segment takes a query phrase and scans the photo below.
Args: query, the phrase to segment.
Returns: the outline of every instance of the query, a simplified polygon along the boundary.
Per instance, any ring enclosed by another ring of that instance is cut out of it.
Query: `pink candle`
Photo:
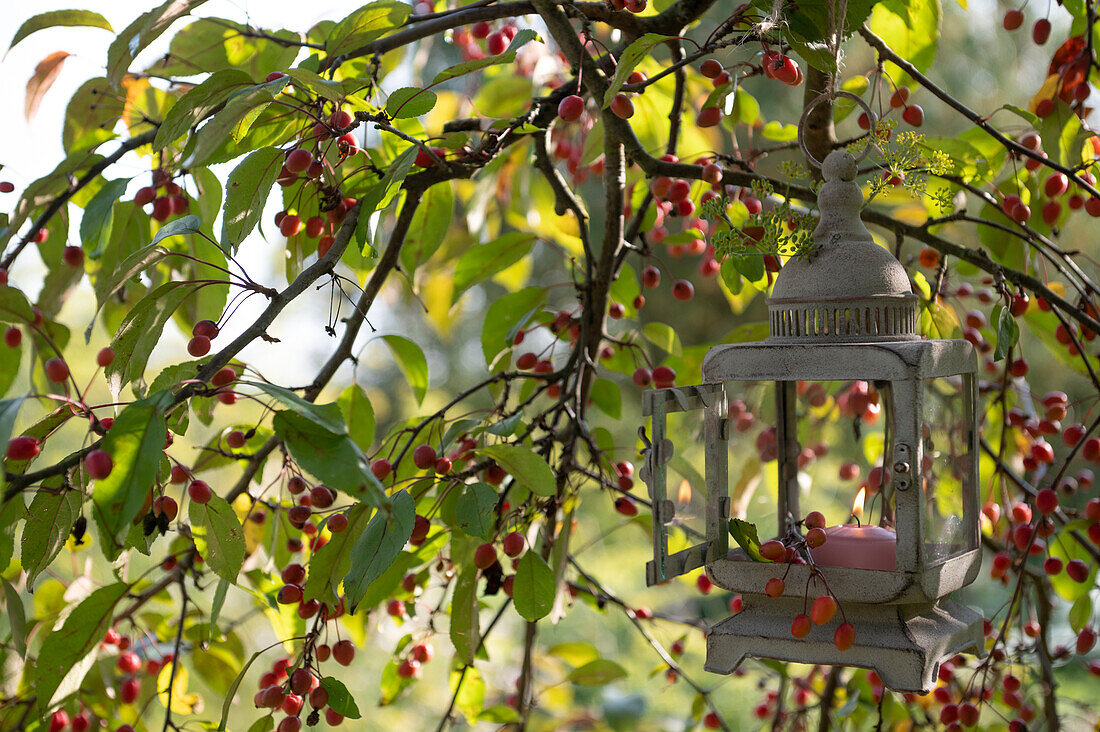
[[[896,531],[875,525],[865,525],[847,524],[825,528],[827,539],[824,544],[810,551],[815,563],[822,566],[842,567],[893,571],[895,567],[896,551]]]

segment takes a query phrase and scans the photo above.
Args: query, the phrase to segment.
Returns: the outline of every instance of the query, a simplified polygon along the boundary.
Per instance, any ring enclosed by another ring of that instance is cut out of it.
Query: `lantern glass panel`
[[[799,482],[802,489],[801,518],[811,511],[822,511],[830,525],[855,522],[850,517],[861,488],[865,489],[865,503],[862,513],[856,512],[861,522],[878,523],[883,513],[882,477],[887,424],[890,417],[886,412],[884,394],[889,388],[889,382],[871,383],[864,381],[817,381],[801,383],[798,388],[797,408],[799,443]],[[889,500],[884,514],[893,517],[893,501]],[[854,476],[850,472],[854,466],[858,472]]]
[[[701,411],[696,410],[673,412],[666,415],[667,434],[674,446],[673,453],[667,465],[666,480],[666,499],[673,502],[675,509],[675,520],[669,533],[669,552],[674,553],[697,544],[706,537],[706,488],[704,474],[704,429]]]
[[[972,375],[927,379],[924,386],[922,437],[922,472],[924,496],[924,535],[926,564],[935,564],[975,548],[977,537],[970,525],[976,521],[974,498],[977,488],[973,483],[972,425],[972,417],[967,397],[971,388]]]
[[[766,381],[738,381],[727,383],[729,427],[728,437],[729,471],[729,494],[731,498],[731,515],[743,517],[757,526],[759,536],[763,541],[779,534],[776,517],[776,479],[775,472],[776,440],[775,382]]]

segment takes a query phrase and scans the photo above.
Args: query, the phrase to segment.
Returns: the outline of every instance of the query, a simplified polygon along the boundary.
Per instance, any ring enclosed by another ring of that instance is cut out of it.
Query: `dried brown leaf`
[[[58,51],[49,55],[38,63],[32,76],[26,85],[25,112],[25,118],[29,123],[35,117],[43,97],[55,81],[61,70],[64,62],[71,54],[63,51]]]

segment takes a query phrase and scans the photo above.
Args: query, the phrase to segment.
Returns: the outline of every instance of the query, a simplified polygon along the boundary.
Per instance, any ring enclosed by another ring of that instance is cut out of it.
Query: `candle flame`
[[[862,517],[864,510],[864,506],[866,494],[866,488],[861,487],[853,503],[851,514],[854,517]]]
[[[685,505],[691,502],[692,496],[692,486],[686,479],[681,481],[679,486],[677,499],[678,503]]]

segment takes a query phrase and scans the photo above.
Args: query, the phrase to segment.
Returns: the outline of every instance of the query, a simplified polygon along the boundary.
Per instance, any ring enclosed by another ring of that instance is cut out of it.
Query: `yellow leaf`
[[[26,85],[25,112],[25,118],[29,122],[35,117],[42,99],[60,73],[65,59],[71,55],[67,52],[58,51],[49,55],[37,64],[34,73]]]
[[[1030,112],[1035,113],[1040,102],[1044,100],[1053,98],[1058,91],[1059,83],[1060,80],[1058,75],[1050,75],[1044,82],[1033,98],[1029,101],[1028,108]]]
[[[171,710],[174,714],[187,715],[198,713],[202,710],[202,698],[197,694],[187,692],[189,676],[186,667],[169,663],[160,671],[157,681],[157,693],[162,706],[168,707],[168,689],[171,685]],[[175,674],[174,681],[172,680],[173,667],[175,667]]]

